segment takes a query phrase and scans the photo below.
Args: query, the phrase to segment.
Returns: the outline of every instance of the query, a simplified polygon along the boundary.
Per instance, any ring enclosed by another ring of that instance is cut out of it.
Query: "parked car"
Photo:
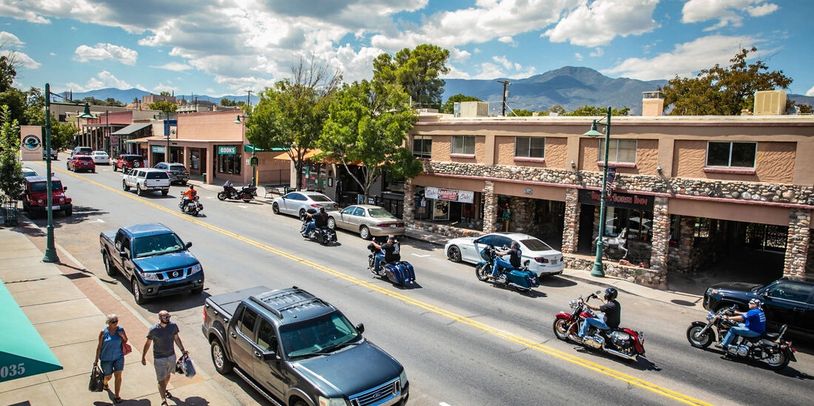
[[[170,183],[169,177],[166,171],[155,169],[147,168],[145,169],[135,169],[123,174],[122,185],[123,190],[128,191],[132,188],[135,188],[137,194],[140,196],[149,191],[160,191],[164,197],[169,193]]]
[[[66,164],[67,170],[72,171],[78,172],[80,171],[95,172],[95,163],[93,157],[88,155],[76,155],[67,159]]]
[[[277,198],[272,202],[272,209],[275,214],[280,214],[282,213],[296,215],[301,219],[305,217],[306,210],[310,208],[318,209],[323,206],[327,211],[337,209],[338,205],[322,193],[306,191],[294,191]]]
[[[769,327],[775,331],[783,324],[788,324],[790,332],[814,337],[814,277],[783,277],[767,284],[755,284],[739,282],[726,282],[713,285],[708,288],[704,295],[703,305],[706,310],[717,311],[724,307],[735,305],[742,311],[748,310],[748,303],[750,299],[756,298],[763,302],[763,306]]]
[[[93,151],[91,155],[95,164],[99,164],[108,165],[110,164],[110,157],[107,152],[98,150],[97,151]]]
[[[114,232],[104,232],[100,234],[100,249],[106,272],[110,277],[120,272],[130,284],[136,303],[141,304],[151,298],[188,292],[199,294],[203,292],[205,279],[202,265],[189,250],[191,242],[184,243],[172,230],[161,224],[142,224],[121,228]]]
[[[406,405],[409,395],[409,383],[403,366],[390,355],[363,336],[364,327],[361,323],[355,326],[334,306],[297,287],[275,291],[262,286],[206,298],[202,331],[210,343],[212,359],[216,370],[223,375],[233,371],[273,404],[326,406],[341,405]]]
[[[70,157],[72,157],[76,155],[91,155],[91,154],[93,150],[91,147],[81,146],[76,146],[71,152]]]
[[[47,208],[47,181],[46,177],[40,176],[29,176],[24,178],[24,191],[22,197],[23,210],[29,213],[35,214],[36,213],[40,214],[46,212]],[[67,189],[58,178],[52,176],[52,211],[62,211],[65,216],[72,216],[72,199],[68,197],[65,193]]]
[[[182,164],[178,163],[173,163],[159,162],[153,168],[163,170],[167,172],[170,179],[171,183],[178,183],[182,185],[186,185],[189,179],[189,172],[186,167]]]
[[[144,159],[141,155],[133,154],[121,154],[116,161],[113,168],[114,172],[118,170],[125,172],[135,168],[141,168],[145,167]]]
[[[57,160],[58,158],[58,151],[55,149],[51,148],[50,151],[50,156],[52,160]],[[47,155],[45,147],[43,145],[42,152],[42,159],[45,160],[46,160]]]
[[[22,167],[22,174],[24,178],[32,176],[38,176],[38,174],[32,168],[26,167]]]
[[[372,236],[378,237],[390,235],[403,235],[405,230],[403,222],[394,216],[382,207],[370,205],[352,205],[341,210],[329,211],[328,226],[332,229],[339,228],[358,233],[362,239],[368,239]]]
[[[454,262],[464,262],[476,264],[482,260],[480,254],[475,246],[476,242],[481,250],[487,245],[499,248],[511,246],[512,242],[519,242],[522,253],[521,263],[529,260],[528,269],[541,276],[562,274],[564,267],[562,253],[535,237],[520,233],[491,233],[478,237],[463,237],[450,240],[445,246],[445,251],[448,259]]]

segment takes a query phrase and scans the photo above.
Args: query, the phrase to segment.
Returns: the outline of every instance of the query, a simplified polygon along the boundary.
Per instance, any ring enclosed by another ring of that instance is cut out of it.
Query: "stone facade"
[[[638,284],[658,289],[667,289],[667,272],[664,270],[646,269],[641,267],[621,265],[607,261],[603,261],[603,270],[606,275],[623,279]],[[589,271],[593,270],[594,258],[572,256],[564,256],[564,260],[566,268]]]
[[[668,266],[671,271],[675,271],[687,274],[694,272],[695,268],[692,254],[694,243],[694,218],[688,217],[681,217],[679,221],[679,238],[677,246],[669,248]]]
[[[668,199],[664,197],[658,197],[654,199],[654,208],[652,224],[652,251],[650,263],[650,268],[654,270],[663,271],[667,271],[670,235],[670,217],[668,213]]]
[[[814,276],[814,238],[811,237],[814,235],[814,229],[809,229],[809,239],[808,258],[806,268],[806,273]]]
[[[405,198],[403,208],[403,219],[405,223],[410,224],[414,222],[415,206],[415,188],[412,182],[412,179],[407,179],[404,183],[403,189]]]
[[[565,254],[571,254],[577,252],[577,247],[579,231],[579,222],[581,206],[578,201],[578,190],[573,188],[566,190],[565,206],[564,227],[562,242],[562,252]]]
[[[495,232],[498,227],[498,222],[497,211],[498,207],[497,196],[494,192],[494,183],[490,181],[486,181],[484,186],[483,197],[484,210],[483,214],[484,218],[483,227],[483,232]]]
[[[484,234],[483,232],[476,230],[455,227],[444,224],[440,224],[421,221],[413,221],[408,227],[421,231],[442,235],[452,239],[452,238],[467,237],[476,237]]]
[[[784,274],[789,275],[802,276],[806,271],[806,262],[810,245],[810,237],[811,215],[810,210],[795,210],[790,210],[789,221],[788,239],[786,249],[784,265]]]

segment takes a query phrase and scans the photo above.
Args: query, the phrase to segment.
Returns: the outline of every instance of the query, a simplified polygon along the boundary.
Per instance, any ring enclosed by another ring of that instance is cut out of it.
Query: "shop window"
[[[754,168],[755,164],[756,151],[757,143],[741,142],[709,142],[707,153],[707,166],[739,167],[750,168]]]
[[[471,136],[453,136],[452,154],[475,155],[475,137]]]
[[[218,162],[217,167],[218,173],[237,175],[241,175],[242,161],[242,156],[239,152],[235,154],[222,154],[218,155]]]
[[[608,162],[628,163],[635,163],[636,159],[636,154],[637,140],[615,140],[611,139],[609,145],[609,149]],[[604,140],[600,140],[599,157],[597,161],[604,162]]]
[[[428,136],[414,136],[413,138],[412,151],[413,155],[418,158],[431,158],[432,142],[432,138]]]
[[[516,148],[515,155],[517,157],[540,158],[544,158],[545,137],[515,137],[515,144]]]

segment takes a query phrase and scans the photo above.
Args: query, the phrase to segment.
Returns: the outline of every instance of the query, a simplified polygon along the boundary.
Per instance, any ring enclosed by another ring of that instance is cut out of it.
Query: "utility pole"
[[[247,108],[246,112],[247,114],[250,110],[251,106],[251,96],[252,90],[247,90]]]
[[[502,116],[506,117],[506,112],[508,93],[508,87],[511,81],[507,80],[502,80],[504,81],[496,81],[503,84],[502,105]]]

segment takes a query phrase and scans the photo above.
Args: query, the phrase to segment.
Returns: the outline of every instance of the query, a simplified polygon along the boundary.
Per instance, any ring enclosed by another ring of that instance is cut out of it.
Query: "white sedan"
[[[99,150],[91,152],[91,156],[94,162],[94,164],[100,164],[109,165],[110,163],[110,158],[106,151],[97,151]]]
[[[476,264],[481,261],[480,252],[485,246],[489,245],[500,249],[511,246],[514,241],[519,242],[522,253],[521,263],[529,260],[528,268],[540,276],[562,274],[564,267],[562,253],[554,249],[544,242],[530,235],[519,233],[491,233],[478,237],[465,237],[449,240],[445,246],[445,251],[448,259],[454,262],[464,262]]]

